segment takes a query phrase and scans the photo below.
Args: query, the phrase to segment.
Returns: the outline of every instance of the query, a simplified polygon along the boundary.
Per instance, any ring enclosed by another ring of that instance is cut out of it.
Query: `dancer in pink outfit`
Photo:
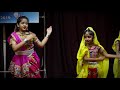
[[[40,71],[40,59],[37,54],[35,50],[34,49],[34,45],[38,45],[40,47],[44,47],[44,46],[47,42],[49,37],[51,34],[52,30],[52,26],[51,25],[48,29],[47,27],[47,33],[43,40],[41,42],[38,38],[35,34],[35,33],[32,32],[28,30],[28,26],[29,20],[26,16],[20,16],[17,20],[17,21],[14,32],[12,32],[10,36],[8,38],[8,42],[9,44],[12,48],[15,53],[14,57],[12,59],[10,64],[9,69],[10,70],[12,75],[14,76],[12,77],[21,78],[41,78]]]

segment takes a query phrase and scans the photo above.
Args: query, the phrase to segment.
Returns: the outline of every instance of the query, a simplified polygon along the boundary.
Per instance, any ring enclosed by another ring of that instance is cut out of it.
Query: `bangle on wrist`
[[[46,37],[49,38],[50,34],[47,34]]]

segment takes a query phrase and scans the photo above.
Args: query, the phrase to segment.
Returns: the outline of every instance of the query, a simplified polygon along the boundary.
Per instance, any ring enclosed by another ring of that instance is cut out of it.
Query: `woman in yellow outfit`
[[[95,32],[92,27],[87,27],[87,28],[84,32],[83,36],[82,37],[82,41],[81,41],[79,49],[77,55],[77,59],[78,59],[76,68],[77,74],[77,78],[106,78],[108,73],[109,67],[109,59],[107,58],[120,58],[120,55],[108,54],[103,47],[104,46],[101,46],[97,38],[97,36]]]
[[[114,59],[113,70],[114,78],[120,78],[120,60],[117,58]],[[117,52],[115,53],[119,55],[120,53],[120,32],[119,30],[119,34],[118,38],[115,39],[113,44],[112,49],[115,51],[113,52]]]

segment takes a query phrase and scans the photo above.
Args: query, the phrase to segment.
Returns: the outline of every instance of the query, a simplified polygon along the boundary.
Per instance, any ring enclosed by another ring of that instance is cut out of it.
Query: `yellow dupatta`
[[[119,71],[118,66],[118,58],[116,58],[114,59],[113,70],[114,78],[117,78],[118,76],[118,69]],[[120,32],[119,30],[119,34],[118,38],[115,39],[113,44],[112,47],[113,50],[115,51],[113,52],[117,52],[116,47],[116,43],[119,39],[120,42]]]
[[[77,62],[76,71],[78,76],[76,77],[79,78],[87,78],[88,74],[88,64],[83,62],[83,58],[86,52],[89,53],[87,54],[89,58],[90,57],[88,48],[85,46],[85,43],[84,36],[83,34],[79,49],[77,55],[77,60],[78,58]],[[108,73],[109,65],[109,60],[110,59],[106,58],[102,61],[99,61],[98,64],[98,76],[101,78],[106,78]],[[100,44],[97,38],[97,36],[95,32],[92,27],[87,27],[87,31],[88,29],[94,32],[94,39],[93,40],[94,44],[98,45],[99,46],[103,49],[105,50]]]

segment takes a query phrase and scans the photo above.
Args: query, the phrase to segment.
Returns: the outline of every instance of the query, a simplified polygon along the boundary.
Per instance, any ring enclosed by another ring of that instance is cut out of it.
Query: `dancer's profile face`
[[[84,34],[85,43],[87,44],[91,44],[93,41],[93,36],[89,34],[91,33],[87,32]]]
[[[24,31],[28,30],[28,20],[24,18],[22,19],[21,19],[20,23],[16,25],[19,27],[19,30]]]

